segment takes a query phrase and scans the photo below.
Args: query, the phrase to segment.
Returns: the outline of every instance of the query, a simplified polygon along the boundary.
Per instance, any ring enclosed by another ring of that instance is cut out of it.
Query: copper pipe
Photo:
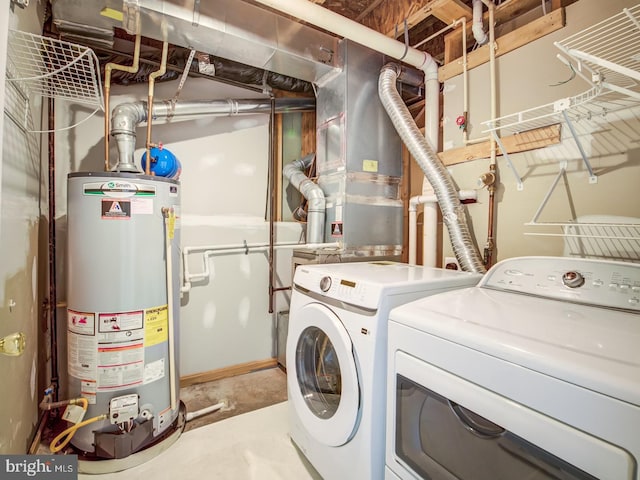
[[[151,141],[152,121],[153,99],[154,93],[155,79],[165,74],[167,62],[168,42],[164,40],[163,45],[161,63],[159,69],[151,73],[149,77],[148,104],[146,137],[146,174],[151,175],[151,161],[150,150],[152,146]]]
[[[56,180],[55,169],[55,100],[49,97],[48,102],[48,185],[49,237],[48,245],[49,287],[49,293],[47,303],[47,310],[49,321],[51,356],[51,372],[52,396],[54,400],[57,400],[59,382],[58,373],[57,319],[56,263],[56,225],[55,218],[56,210],[55,201],[56,195],[55,184]]]
[[[126,66],[113,63],[108,63],[105,67],[105,83],[104,87],[105,93],[105,120],[104,124],[105,152],[105,171],[109,171],[110,167],[109,156],[109,145],[110,123],[110,94],[111,74],[112,70],[117,70],[129,73],[136,73],[139,68],[140,38],[140,34],[137,34],[135,40],[133,62],[131,66]]]
[[[489,175],[492,182],[487,184],[489,194],[488,209],[488,234],[484,254],[484,264],[487,269],[489,269],[493,262],[493,253],[495,248],[494,237],[495,196],[496,186],[496,164],[493,162],[490,166],[490,170]]]
[[[274,309],[274,278],[275,274],[274,269],[274,252],[275,230],[275,203],[276,205],[275,197],[276,181],[275,183],[276,167],[276,160],[277,156],[274,151],[276,143],[274,139],[275,133],[275,97],[271,96],[271,106],[269,126],[269,218],[269,248],[268,253],[269,275],[269,306],[268,313],[273,313]]]

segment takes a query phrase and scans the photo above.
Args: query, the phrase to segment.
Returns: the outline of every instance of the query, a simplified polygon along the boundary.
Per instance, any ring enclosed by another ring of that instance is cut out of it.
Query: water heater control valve
[[[136,419],[139,414],[139,401],[138,394],[129,394],[123,396],[112,398],[109,405],[109,419],[111,424],[121,424]]]

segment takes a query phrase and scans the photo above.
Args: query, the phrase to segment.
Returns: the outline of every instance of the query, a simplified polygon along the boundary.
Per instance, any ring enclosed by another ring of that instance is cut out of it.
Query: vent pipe
[[[473,35],[477,43],[481,46],[485,44],[490,40],[487,34],[484,29],[483,22],[483,0],[473,0],[473,18],[472,29]]]
[[[287,165],[283,169],[283,175],[289,180],[290,184],[298,190],[308,200],[307,213],[307,220],[306,239],[307,243],[322,243],[324,239],[325,207],[326,203],[324,194],[321,188],[304,174],[304,171],[309,168],[315,158],[315,154],[310,154],[302,158],[294,161]]]
[[[418,129],[396,88],[396,83],[401,74],[402,70],[400,66],[395,64],[388,64],[383,67],[379,79],[379,95],[382,103],[397,131],[410,152],[415,159],[433,188],[442,212],[443,220],[448,230],[454,253],[463,270],[479,273],[485,273],[485,268],[479,253],[473,242],[472,236],[468,226],[464,207],[461,203],[452,178],[428,142]]]
[[[226,100],[187,101],[173,104],[170,100],[153,104],[152,113],[153,120],[176,117],[189,118],[208,115],[229,116],[244,114],[271,113],[271,99],[257,99],[237,100],[229,99]],[[147,102],[141,101],[137,102],[120,104],[112,110],[111,133],[116,142],[118,150],[118,162],[113,171],[141,173],[134,161],[134,153],[136,146],[136,129],[139,124],[147,120]],[[282,98],[275,101],[275,113],[282,113],[298,111],[315,111],[315,99],[309,98]]]

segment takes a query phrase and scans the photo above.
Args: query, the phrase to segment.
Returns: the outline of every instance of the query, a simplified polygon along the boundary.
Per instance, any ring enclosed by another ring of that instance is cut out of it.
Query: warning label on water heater
[[[108,200],[101,200],[101,217],[104,219],[131,219],[131,202],[128,200],[119,200],[112,199]]]

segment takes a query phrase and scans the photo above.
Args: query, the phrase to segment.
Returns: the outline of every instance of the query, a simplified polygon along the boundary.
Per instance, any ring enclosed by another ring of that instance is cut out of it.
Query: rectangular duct
[[[386,63],[383,55],[351,41],[342,40],[337,51],[342,70],[319,84],[317,92],[317,164],[318,182],[325,194],[327,207],[326,212],[325,241],[342,241],[345,253],[380,256],[401,255],[403,239],[403,203],[400,197],[400,183],[402,175],[401,141],[379,99],[377,86],[380,69]]]
[[[93,40],[103,43],[113,36],[113,27],[120,27],[132,34],[139,33],[146,37],[164,41],[183,47],[205,52],[211,55],[311,82],[315,82],[339,68],[335,54],[338,38],[261,8],[238,0],[221,0],[211,1],[189,0],[129,0],[119,1],[53,0],[53,12],[54,22],[60,31],[70,39],[85,35],[85,43]]]

